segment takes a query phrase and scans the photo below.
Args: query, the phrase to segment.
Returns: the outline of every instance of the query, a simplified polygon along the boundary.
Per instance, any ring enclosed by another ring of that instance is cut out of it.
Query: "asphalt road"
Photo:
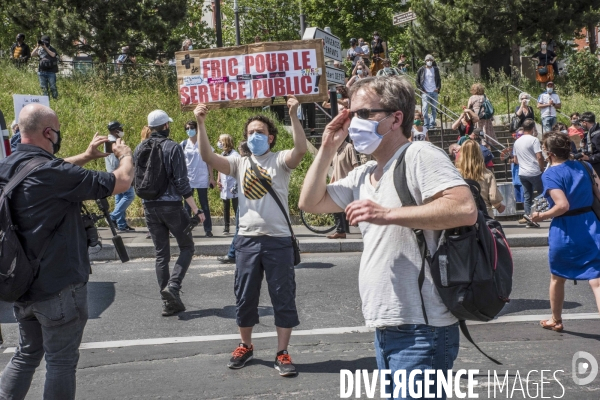
[[[280,378],[272,367],[276,349],[276,339],[271,337],[255,338],[255,360],[242,370],[234,371],[224,367],[237,343],[233,287],[233,266],[218,264],[213,257],[195,259],[184,282],[182,298],[188,310],[174,317],[165,318],[160,315],[161,303],[152,259],[126,263],[95,263],[89,285],[90,318],[84,336],[78,373],[78,398],[83,399],[323,399],[340,398],[340,369],[376,369],[372,332],[337,333],[334,328],[364,327],[357,278],[360,253],[303,255],[303,263],[296,268],[297,300],[301,324],[297,329],[302,335],[293,336],[289,350],[300,373],[296,378]],[[528,321],[496,323],[470,326],[471,334],[484,350],[505,364],[497,367],[482,356],[463,337],[456,368],[479,369],[478,385],[474,389],[480,398],[533,398],[541,380],[539,370],[547,370],[544,396],[571,399],[600,399],[600,375],[588,386],[577,386],[571,377],[573,355],[582,349],[600,360],[600,319],[590,319],[598,315],[591,289],[585,282],[567,284],[565,313],[578,319],[565,321],[566,331],[560,334],[539,329],[536,315],[549,315],[547,248],[523,248],[514,250],[515,272],[512,300],[502,312],[504,320],[511,321],[523,318]],[[0,304],[0,320],[5,341],[3,348],[16,347],[17,331],[9,304]],[[267,334],[274,331],[272,310],[267,290],[263,284],[260,307],[261,319],[254,332]],[[493,396],[494,385],[487,382],[488,370],[503,377],[508,370],[507,382],[513,392],[509,397],[507,385]],[[41,399],[44,377],[42,365],[36,374],[27,399]],[[7,364],[11,353],[0,353],[0,368]],[[166,344],[150,344],[151,339],[165,339]],[[325,333],[309,332],[316,329],[329,329]]]

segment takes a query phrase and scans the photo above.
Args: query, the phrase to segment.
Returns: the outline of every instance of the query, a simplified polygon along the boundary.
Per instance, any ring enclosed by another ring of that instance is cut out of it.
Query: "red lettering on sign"
[[[304,94],[311,94],[313,89],[311,76],[302,76],[301,79],[301,93]]]
[[[227,62],[227,66],[228,74],[225,76],[233,76],[238,75],[238,62],[236,58],[230,58]]]
[[[276,56],[278,56],[278,60],[279,68],[280,71],[287,71],[289,70],[289,66],[288,57],[286,53],[280,53]]]
[[[234,90],[233,94],[232,91],[232,89],[237,89],[237,87],[236,83],[228,83],[227,85],[226,83],[227,89],[227,100],[235,100],[237,99],[237,95]]]
[[[184,86],[180,88],[180,101],[182,105],[186,105],[190,104],[189,88],[185,86]]]
[[[310,51],[303,51],[302,54],[302,59],[303,65],[302,69],[306,69],[310,68]]]
[[[256,69],[257,73],[260,73],[265,72],[265,60],[263,55],[262,54],[258,54],[260,55],[257,55],[255,60],[256,64]]]
[[[289,87],[288,89],[288,93],[286,93],[286,89],[285,80],[282,78],[275,78],[274,80],[274,84],[275,96],[280,96],[278,97],[284,96],[292,93],[289,93]]]
[[[300,65],[298,56],[298,52],[294,52],[293,55],[293,68],[294,70],[298,70],[302,69],[301,65]]]
[[[245,94],[246,88],[246,82],[241,81],[243,82],[238,82],[238,95],[240,100],[244,99],[248,99],[247,98]]]
[[[190,90],[191,104],[197,104],[198,102],[198,96],[197,98],[198,92],[198,86],[195,85],[190,87]]]
[[[262,81],[260,80],[253,80],[252,82],[252,86],[253,98],[255,98],[255,99],[259,97],[259,93],[262,89]]]
[[[221,89],[223,85],[222,83],[218,83],[216,84],[209,84],[208,87],[209,85],[210,96],[212,101],[219,101],[221,98]]]
[[[266,63],[267,71],[271,72],[275,72],[278,70],[277,67],[277,55],[275,54],[267,54],[266,57]]]
[[[221,77],[221,71],[220,64],[218,60],[211,60],[210,63],[211,73],[211,77],[213,78],[217,78]]]
[[[246,55],[245,58],[245,73],[247,74],[251,74],[251,67],[254,66],[255,63],[254,58],[252,55]]]
[[[199,103],[207,103],[209,102],[208,93],[208,89],[206,85],[200,85],[202,86],[197,86],[199,93],[198,92]]]
[[[203,79],[205,79],[205,81],[208,77],[208,73],[210,69],[210,65],[209,67],[210,62],[206,60],[205,59],[202,63],[203,75]]]
[[[271,79],[264,79],[263,82],[263,87],[264,97],[273,97],[274,95],[273,80]]]

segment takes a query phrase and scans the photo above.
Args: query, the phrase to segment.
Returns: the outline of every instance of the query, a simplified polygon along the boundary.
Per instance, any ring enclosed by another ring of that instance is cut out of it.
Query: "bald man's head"
[[[59,126],[58,118],[55,112],[48,107],[40,104],[29,104],[22,109],[19,115],[19,125],[22,136],[33,139],[36,135],[42,137],[44,129],[49,127],[58,130]]]

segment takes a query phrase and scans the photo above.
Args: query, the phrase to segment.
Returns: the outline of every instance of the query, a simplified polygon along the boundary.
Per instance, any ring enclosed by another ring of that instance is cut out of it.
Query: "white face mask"
[[[217,144],[217,146],[219,149],[223,149],[223,145],[222,142],[219,141]]]
[[[193,46],[191,45],[189,45],[188,50],[193,50]]]
[[[117,135],[119,138],[123,138],[124,134],[124,132],[122,131],[117,131]]]
[[[391,131],[391,127],[385,134],[381,135],[377,132],[379,124],[390,116],[391,114],[380,121],[378,121],[361,119],[357,117],[353,118],[349,127],[349,134],[355,148],[360,153],[370,155],[377,149],[382,141],[384,136]]]
[[[357,69],[357,75],[360,76],[362,75],[363,71],[362,69]]]
[[[432,66],[432,61],[426,61],[426,65],[428,66]]]

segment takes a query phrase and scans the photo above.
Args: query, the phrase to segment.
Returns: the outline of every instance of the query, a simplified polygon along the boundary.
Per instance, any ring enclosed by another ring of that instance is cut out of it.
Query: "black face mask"
[[[59,152],[60,150],[62,138],[60,132],[61,131],[57,131],[51,128],[48,128],[51,130],[56,133],[58,138],[55,144],[51,139],[47,139],[52,142],[53,148],[53,153],[51,154],[55,154]]]
[[[170,128],[167,128],[167,129],[159,131],[157,131],[158,134],[165,137],[168,137],[170,133]]]

